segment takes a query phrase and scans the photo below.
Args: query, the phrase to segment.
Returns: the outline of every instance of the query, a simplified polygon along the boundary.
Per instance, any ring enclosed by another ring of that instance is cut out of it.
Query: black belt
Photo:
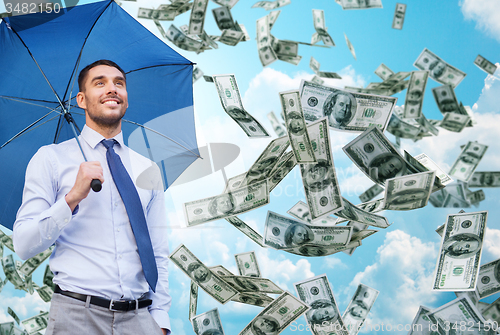
[[[152,300],[148,299],[140,298],[142,299],[123,301],[125,300],[110,300],[103,298],[95,296],[90,296],[90,303],[99,306],[106,308],[112,311],[127,311],[134,310],[146,307],[152,305]],[[54,291],[54,293],[60,294],[82,301],[86,302],[88,296],[81,294],[68,291],[63,291],[57,284]]]

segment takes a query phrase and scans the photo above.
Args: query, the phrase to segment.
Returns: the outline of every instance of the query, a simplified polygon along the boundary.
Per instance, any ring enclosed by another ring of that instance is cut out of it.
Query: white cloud
[[[500,242],[500,230],[496,229],[494,229],[486,228],[486,230],[483,250],[487,251],[491,255],[494,260],[500,258],[500,246],[498,242],[499,240]]]
[[[50,303],[47,303],[42,300],[36,292],[32,295],[26,293],[24,297],[12,296],[7,296],[4,294],[1,299],[3,309],[7,312],[7,306],[11,308],[21,320],[26,319],[37,314],[42,310],[45,311],[49,311],[50,307]],[[3,314],[3,310],[0,314],[0,323],[13,321],[13,318],[7,314]]]
[[[500,8],[497,0],[461,0],[459,4],[465,19],[476,21],[476,28],[484,31],[494,38],[500,41]]]
[[[333,256],[329,256],[331,257],[326,257],[324,260],[324,266],[331,269],[343,269],[348,267],[347,265],[343,263],[340,259]]]
[[[472,108],[474,112],[489,113],[500,113],[500,96],[498,93],[500,90],[500,71],[497,70],[493,76],[488,74],[485,79],[485,83],[478,101],[474,104]],[[497,63],[497,68],[500,64]]]

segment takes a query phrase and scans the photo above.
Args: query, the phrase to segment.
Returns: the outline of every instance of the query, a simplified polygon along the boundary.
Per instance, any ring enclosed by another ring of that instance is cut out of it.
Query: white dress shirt
[[[158,270],[158,281],[155,294],[150,290],[144,275],[135,239],[125,207],[110,172],[106,157],[106,149],[101,142],[104,137],[85,125],[79,138],[88,161],[99,161],[103,169],[104,182],[100,192],[91,191],[72,213],[64,197],[74,185],[79,167],[84,160],[75,138],[59,144],[41,147],[31,160],[27,169],[22,201],[13,230],[13,242],[16,253],[23,259],[27,259],[43,251],[55,243],[55,248],[50,258],[50,267],[54,275],[53,281],[64,290],[116,300],[134,300],[147,292],[153,303],[149,308],[150,313],[161,328],[170,329],[168,312],[172,301],[168,291],[168,247],[163,186],[159,170],[156,164],[125,146],[122,132],[116,136],[114,150],[120,157],[138,191],[148,226]]]

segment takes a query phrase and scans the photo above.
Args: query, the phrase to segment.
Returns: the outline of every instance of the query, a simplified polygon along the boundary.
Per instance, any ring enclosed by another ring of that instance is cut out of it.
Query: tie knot
[[[114,144],[118,142],[114,139],[110,139],[106,140],[107,139],[103,140],[102,141],[102,142],[106,149],[113,148]]]

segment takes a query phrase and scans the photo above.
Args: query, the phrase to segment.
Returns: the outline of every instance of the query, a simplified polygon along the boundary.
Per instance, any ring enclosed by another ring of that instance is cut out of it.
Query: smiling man
[[[121,121],[128,106],[125,72],[113,61],[99,60],[81,70],[78,80],[80,91],[76,97],[78,105],[85,110],[86,123],[79,138],[82,149],[89,161],[84,163],[76,139],[43,147],[34,155],[27,168],[23,199],[14,227],[13,242],[17,254],[25,260],[56,244],[50,259],[50,267],[54,275],[55,291],[53,295],[46,334],[71,334],[75,332],[100,335],[123,334],[170,334],[169,312],[171,301],[168,291],[168,243],[166,233],[166,219],[162,181],[157,167],[154,163],[125,146],[121,129]],[[147,174],[152,188],[146,190],[137,187],[133,182],[146,170],[154,172]],[[99,193],[89,191],[93,179],[101,180],[102,189]]]

